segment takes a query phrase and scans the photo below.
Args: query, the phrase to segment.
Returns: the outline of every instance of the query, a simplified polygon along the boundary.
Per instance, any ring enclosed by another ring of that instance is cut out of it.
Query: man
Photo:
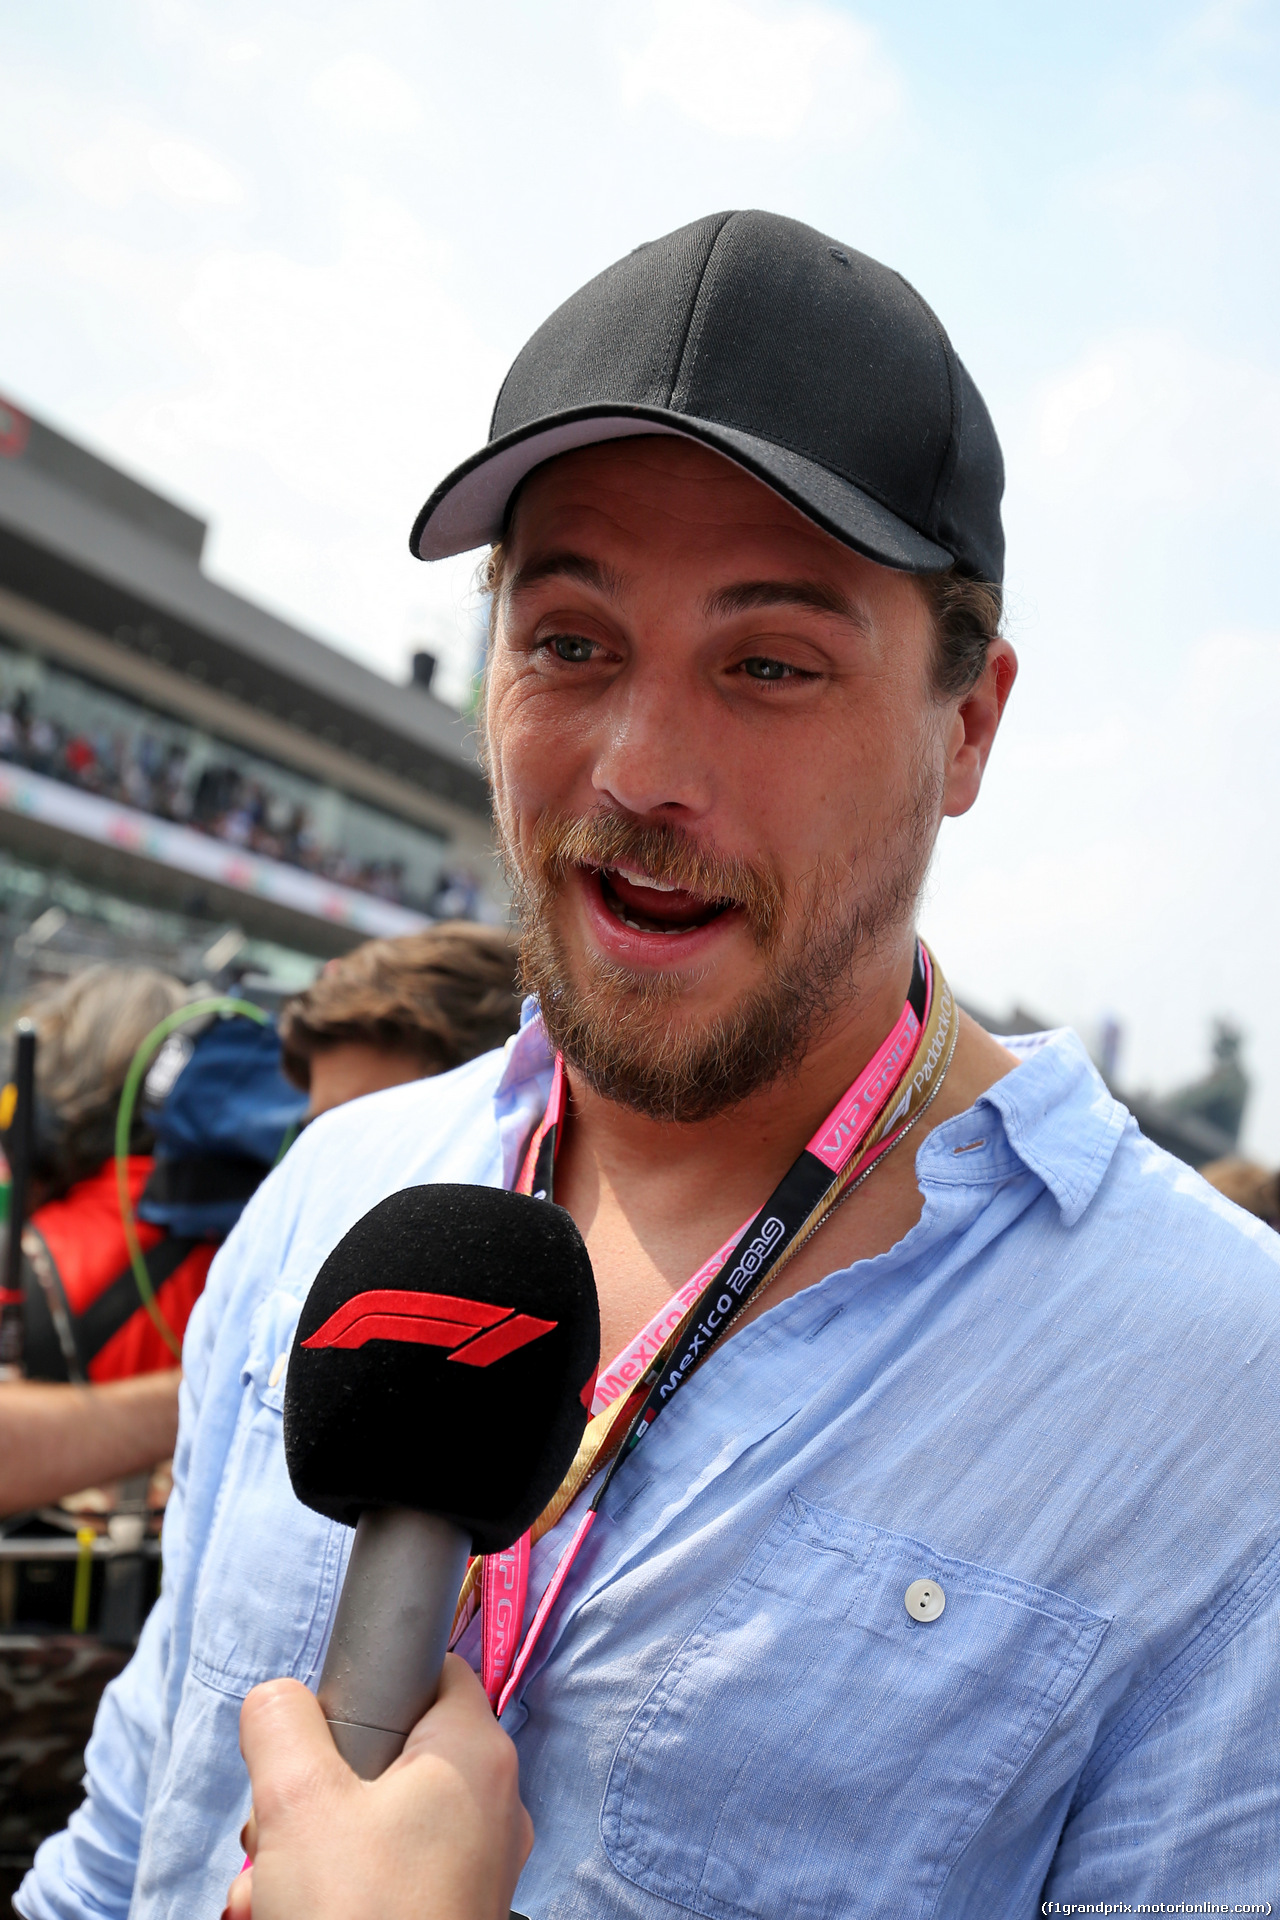
[[[1267,1753],[1280,1727],[1273,1461],[1280,1407],[1270,1356],[1280,1332],[1275,1242],[1139,1136],[1069,1033],[1000,1045],[962,1019],[913,922],[938,824],[974,803],[1016,666],[994,623],[1002,561],[1000,452],[981,399],[934,316],[896,274],[794,222],[754,213],[713,216],[630,255],[565,304],[524,348],[501,391],[489,445],[437,489],[414,530],[424,558],[495,542],[486,728],[496,816],[521,912],[524,974],[536,1000],[508,1051],[317,1123],[248,1209],[187,1340],[184,1425],[162,1603],[94,1735],[86,1809],[43,1853],[18,1902],[26,1915],[216,1913],[249,1801],[235,1746],[239,1699],[261,1678],[318,1674],[349,1537],[292,1500],[280,1450],[282,1375],[302,1298],[335,1240],[381,1196],[420,1180],[507,1183],[565,1204],[587,1239],[600,1291],[603,1369],[592,1430],[657,1417],[532,1545],[525,1624],[556,1569],[560,1592],[505,1675],[483,1607],[458,1642],[493,1687],[537,1837],[514,1900],[530,1916],[1026,1915],[1042,1901],[1269,1900],[1280,1854],[1280,1801]]]
[[[294,1084],[309,1094],[309,1119],[353,1098],[453,1068],[504,1043],[518,1026],[519,1006],[515,980],[516,954],[505,930],[457,921],[441,922],[414,934],[367,942],[327,964],[311,987],[286,1002],[279,1015],[284,1071]]]

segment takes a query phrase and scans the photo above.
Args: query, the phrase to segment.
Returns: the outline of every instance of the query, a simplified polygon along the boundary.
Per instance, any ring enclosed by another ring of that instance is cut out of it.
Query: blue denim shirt
[[[923,1218],[898,1245],[775,1305],[714,1352],[619,1473],[507,1715],[538,1837],[515,1903],[536,1920],[656,1920],[682,1910],[717,1920],[1028,1916],[1042,1903],[1280,1899],[1280,1606],[1276,1462],[1280,1444],[1280,1241],[1139,1135],[1067,1032],[1015,1046],[1023,1064],[918,1149]],[[316,1123],[253,1200],[216,1264],[189,1331],[175,1490],[165,1529],[165,1585],[133,1663],[106,1694],[88,1754],[88,1798],[66,1832],[45,1843],[18,1899],[26,1916],[216,1916],[241,1857],[236,1837],[250,1800],[236,1735],[243,1693],[269,1675],[318,1676],[351,1536],[294,1501],[281,1455],[282,1366],[311,1277],[346,1228],[387,1192],[421,1181],[509,1182],[549,1084],[547,1044],[534,1018],[501,1056],[351,1104]],[[929,1623],[907,1615],[905,1589],[920,1577],[943,1587],[946,1610]]]

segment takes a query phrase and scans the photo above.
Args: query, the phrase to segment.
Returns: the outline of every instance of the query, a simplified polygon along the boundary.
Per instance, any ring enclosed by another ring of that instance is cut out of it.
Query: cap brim
[[[416,519],[410,538],[411,551],[422,560],[444,559],[494,542],[503,536],[508,503],[518,485],[533,469],[556,456],[582,447],[623,438],[663,434],[702,442],[741,466],[838,540],[881,565],[911,573],[949,569],[955,557],[850,482],[813,461],[750,434],[666,409],[613,406],[575,409],[536,421],[491,443],[453,471],[432,494]]]

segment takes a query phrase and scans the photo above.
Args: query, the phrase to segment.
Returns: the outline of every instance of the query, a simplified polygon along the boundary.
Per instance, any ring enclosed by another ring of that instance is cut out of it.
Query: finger
[[[294,1806],[313,1795],[319,1786],[354,1778],[338,1754],[316,1697],[296,1680],[275,1680],[255,1687],[244,1700],[240,1718],[240,1746],[250,1775],[254,1813],[259,1822],[285,1807]]]
[[[252,1920],[252,1884],[253,1872],[251,1868],[242,1872],[232,1883],[228,1893],[222,1920]]]
[[[436,1701],[410,1732],[401,1759],[409,1760],[428,1751],[438,1743],[451,1747],[462,1739],[472,1739],[494,1731],[496,1724],[490,1704],[479,1679],[466,1661],[456,1654],[447,1654],[443,1666]]]
[[[517,1826],[515,1843],[517,1863],[521,1871],[532,1853],[535,1837],[535,1831],[531,1816],[524,1804],[520,1801],[517,1819]]]
[[[447,1653],[443,1664],[436,1704],[452,1710],[470,1711],[489,1710],[489,1703],[480,1679],[468,1662],[456,1653]]]

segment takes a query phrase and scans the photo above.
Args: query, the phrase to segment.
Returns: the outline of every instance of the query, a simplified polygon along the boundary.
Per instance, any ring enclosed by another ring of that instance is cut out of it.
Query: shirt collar
[[[972,1130],[974,1110],[988,1108],[998,1115],[1008,1147],[1039,1178],[1057,1202],[1065,1225],[1075,1225],[1097,1192],[1128,1119],[1127,1111],[1109,1092],[1076,1034],[1068,1028],[1049,1032],[1003,1039],[1000,1043],[1019,1058],[1021,1064],[981,1095],[973,1110],[940,1125],[923,1144],[917,1162],[920,1172],[953,1179],[962,1166],[965,1183],[979,1185],[986,1174],[996,1175],[999,1154],[971,1152],[958,1136]],[[524,1000],[519,1031],[507,1044],[505,1065],[495,1091],[495,1114],[503,1151],[504,1185],[513,1185],[524,1145],[546,1108],[554,1060],[535,998]]]
[[[512,1189],[518,1176],[520,1158],[530,1134],[543,1115],[550,1092],[554,1056],[542,1023],[537,1001],[530,995],[522,1004],[519,1030],[506,1044],[504,1065],[494,1093],[494,1111],[502,1152],[504,1186]]]
[[[1112,1097],[1077,1035],[1068,1028],[1001,1040],[1001,1044],[1021,1059],[1017,1070],[1004,1076],[978,1098],[973,1110],[941,1125],[922,1148],[921,1164],[966,1152],[963,1144],[957,1145],[958,1133],[972,1129],[973,1113],[984,1108],[997,1114],[1009,1149],[1043,1183],[1058,1204],[1065,1225],[1072,1226],[1080,1219],[1098,1190],[1129,1117],[1126,1109]],[[965,1154],[965,1176],[976,1184],[982,1177],[978,1154]]]

